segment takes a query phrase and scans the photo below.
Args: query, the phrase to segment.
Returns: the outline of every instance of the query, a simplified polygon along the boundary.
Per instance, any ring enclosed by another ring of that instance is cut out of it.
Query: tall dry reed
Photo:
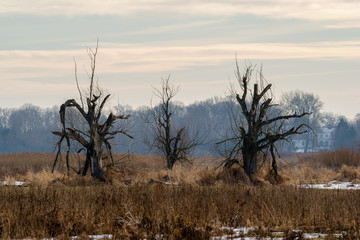
[[[74,187],[58,186],[36,187],[0,187],[0,204],[2,208],[0,219],[0,237],[5,238],[38,238],[53,237],[66,238],[83,234],[113,234],[116,239],[133,238],[141,238],[154,239],[159,236],[168,239],[208,239],[213,235],[221,235],[221,227],[229,227],[250,226],[267,231],[278,230],[300,229],[311,231],[335,232],[340,231],[359,231],[360,221],[360,191],[337,191],[306,189],[291,187],[267,185],[260,187],[225,185],[219,186],[201,186],[182,184],[176,186],[154,183],[156,184],[137,184],[126,187],[99,184],[91,186]]]

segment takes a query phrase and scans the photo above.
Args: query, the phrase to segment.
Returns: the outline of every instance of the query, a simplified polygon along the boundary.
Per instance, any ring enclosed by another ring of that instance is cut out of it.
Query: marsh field
[[[106,182],[94,180],[89,176],[79,177],[73,170],[69,177],[65,175],[61,163],[55,173],[50,173],[54,154],[34,153],[4,154],[0,155],[0,207],[0,239],[41,239],[45,238],[68,239],[76,235],[78,239],[88,239],[90,235],[110,234],[113,239],[213,239],[219,236],[232,236],[232,228],[246,227],[252,229],[245,237],[272,237],[280,232],[283,239],[302,239],[303,233],[318,232],[328,234],[326,238],[358,239],[360,227],[360,190],[332,190],[300,188],[300,184],[309,183],[327,183],[331,181],[359,183],[360,179],[360,155],[357,151],[341,150],[333,152],[315,153],[290,156],[279,161],[280,179],[269,174],[266,166],[257,176],[258,181],[254,184],[249,181],[241,168],[235,167],[228,169],[218,168],[220,160],[210,157],[194,159],[192,164],[186,163],[176,165],[172,171],[165,170],[165,163],[161,158],[152,156],[119,154],[115,155],[116,167],[106,168]],[[73,167],[82,159],[74,156],[71,161]],[[26,182],[20,186],[13,185],[17,181]]]

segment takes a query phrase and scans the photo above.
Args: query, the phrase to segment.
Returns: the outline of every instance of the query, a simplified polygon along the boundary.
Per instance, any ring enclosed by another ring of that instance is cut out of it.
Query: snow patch
[[[114,237],[110,234],[105,234],[103,235],[90,235],[88,236],[89,238],[94,240],[101,239],[111,239]],[[72,239],[80,239],[80,237],[76,236],[72,237],[70,238]]]
[[[95,240],[106,239],[112,239],[113,237],[113,235],[109,234],[104,234],[102,235],[88,235],[89,239]],[[41,240],[57,240],[57,238],[44,238]],[[69,239],[80,239],[80,237],[78,236],[74,236]],[[32,240],[30,239],[22,239],[25,240]]]
[[[236,240],[255,240],[259,239],[266,240],[283,240],[287,238],[282,237],[286,234],[283,232],[271,232],[271,236],[262,237],[256,236],[252,236],[249,233],[255,229],[253,228],[241,227],[239,228],[223,228],[229,230],[230,230],[234,233],[230,235],[226,235],[214,237],[213,236],[212,240],[229,240],[227,239]],[[301,231],[303,230],[293,230],[294,233],[299,233],[303,240],[304,239],[325,239],[329,236],[328,234],[320,233],[305,233]],[[344,237],[344,235],[347,232],[343,232],[339,234],[331,234],[329,235],[333,238],[340,239]]]
[[[6,181],[0,181],[0,185],[4,185],[9,186],[11,185],[16,186],[21,186],[26,183],[21,181],[9,182],[9,183]]]
[[[308,188],[323,189],[342,190],[360,190],[360,184],[355,184],[351,182],[342,182],[332,181],[326,184],[301,184],[300,187],[303,188]]]

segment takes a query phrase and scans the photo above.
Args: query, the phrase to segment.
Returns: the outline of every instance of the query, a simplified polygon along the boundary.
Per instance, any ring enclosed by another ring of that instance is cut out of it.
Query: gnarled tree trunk
[[[62,130],[61,132],[55,131],[52,133],[60,137],[59,141],[57,143],[58,151],[54,162],[52,171],[53,171],[61,154],[61,146],[64,139],[66,140],[67,149],[66,154],[66,163],[68,175],[70,170],[69,159],[71,141],[78,142],[83,148],[78,150],[79,153],[84,148],[86,152],[86,159],[82,168],[78,171],[82,176],[86,175],[89,169],[91,170],[91,176],[98,179],[102,179],[104,172],[101,165],[102,157],[105,150],[109,154],[112,161],[113,161],[110,142],[109,141],[116,134],[121,133],[131,138],[133,137],[129,135],[122,129],[113,130],[113,124],[118,119],[126,119],[130,116],[114,116],[111,112],[105,121],[101,122],[102,111],[110,95],[103,96],[102,91],[98,88],[94,90],[93,87],[93,83],[95,75],[95,67],[97,51],[97,47],[95,51],[89,50],[88,53],[91,60],[90,90],[89,95],[85,98],[86,106],[84,103],[80,89],[76,77],[76,81],[79,92],[81,103],[81,105],[77,103],[74,99],[70,99],[60,106],[60,112],[59,110]],[[66,125],[67,119],[66,108],[75,108],[80,114],[80,115],[87,126],[87,130],[77,129],[73,123],[70,128]]]
[[[249,83],[254,68],[250,66],[246,68],[245,74],[241,76],[238,64],[236,64],[236,76],[242,90],[242,94],[238,94],[234,90],[233,94],[236,101],[240,106],[241,110],[241,115],[231,114],[236,129],[233,129],[234,136],[218,143],[232,142],[234,147],[229,150],[230,154],[225,161],[225,166],[229,167],[233,164],[242,162],[235,159],[241,157],[245,173],[252,179],[252,176],[258,172],[258,157],[260,153],[267,155],[271,154],[273,169],[277,175],[277,168],[275,156],[276,147],[275,143],[281,140],[286,140],[289,135],[306,133],[301,128],[307,124],[301,124],[295,128],[285,129],[284,121],[294,118],[300,118],[310,113],[304,112],[300,114],[280,115],[273,117],[269,115],[272,106],[274,106],[272,98],[267,96],[272,86],[271,84],[264,84],[264,79],[260,71],[260,83],[255,83],[253,89],[249,89]],[[241,153],[241,156],[235,156]]]

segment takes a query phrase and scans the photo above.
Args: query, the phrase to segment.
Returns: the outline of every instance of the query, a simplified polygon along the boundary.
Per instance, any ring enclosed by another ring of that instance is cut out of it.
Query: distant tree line
[[[54,152],[57,138],[50,132],[61,128],[59,116],[59,111],[60,107],[56,106],[44,109],[30,104],[26,104],[18,108],[0,108],[0,153],[29,152]],[[177,111],[173,113],[173,124],[181,126],[185,124],[190,127],[190,131],[197,129],[209,139],[216,141],[217,131],[210,133],[210,129],[217,129],[227,123],[227,104],[226,99],[218,98],[213,98],[208,100],[196,103],[186,106],[180,102],[174,102],[173,104]],[[141,107],[135,110],[130,106],[117,105],[111,109],[114,114],[132,115],[125,122],[117,123],[123,125],[116,127],[126,128],[134,137],[134,139],[129,139],[120,135],[111,140],[113,148],[113,152],[135,152],[141,154],[149,154],[149,149],[144,139],[149,139],[150,131],[149,127],[143,117],[152,113],[152,108],[148,107]],[[202,145],[197,147],[196,151],[198,154],[205,153],[211,148],[205,146],[211,142],[207,141]],[[71,119],[78,119],[77,113],[70,111]],[[74,120],[79,125],[83,124],[80,121]]]
[[[27,152],[51,152],[54,147],[54,141],[55,139],[49,130],[58,128],[59,123],[58,120],[58,108],[56,107],[46,109],[42,109],[36,106],[30,104],[26,104],[19,108],[15,109],[8,109],[0,108],[0,153]]]
[[[44,109],[30,104],[26,104],[18,108],[0,108],[0,153],[29,152],[55,152],[55,145],[57,138],[50,132],[60,128],[59,111],[59,106]],[[215,143],[227,135],[231,124],[228,110],[237,106],[227,98],[214,97],[210,99],[193,103],[188,106],[176,101],[172,103],[176,106],[176,111],[173,115],[173,124],[180,126],[188,126],[188,132],[192,134],[196,132],[203,140],[201,145],[196,146],[193,152],[194,155],[216,155],[221,153],[221,149]],[[111,140],[113,148],[113,152],[132,152],[140,154],[156,154],[155,150],[149,150],[148,145],[142,140],[149,139],[151,132],[143,116],[151,114],[152,109],[149,107],[142,107],[134,109],[130,106],[117,105],[112,109],[114,114],[131,115],[130,119],[117,124],[122,124],[135,139],[130,139],[120,135]],[[322,112],[320,108],[315,116],[310,119],[305,118],[301,120],[309,124],[315,133],[322,127],[335,128],[335,135],[333,149],[357,147],[360,142],[360,114],[357,115],[354,120],[350,121],[346,117]],[[282,147],[282,151],[291,151],[292,147],[291,143],[285,143]],[[288,128],[300,123],[298,122],[290,122]],[[293,111],[291,107],[281,104],[281,106]],[[313,140],[314,134],[309,134],[309,141]]]

